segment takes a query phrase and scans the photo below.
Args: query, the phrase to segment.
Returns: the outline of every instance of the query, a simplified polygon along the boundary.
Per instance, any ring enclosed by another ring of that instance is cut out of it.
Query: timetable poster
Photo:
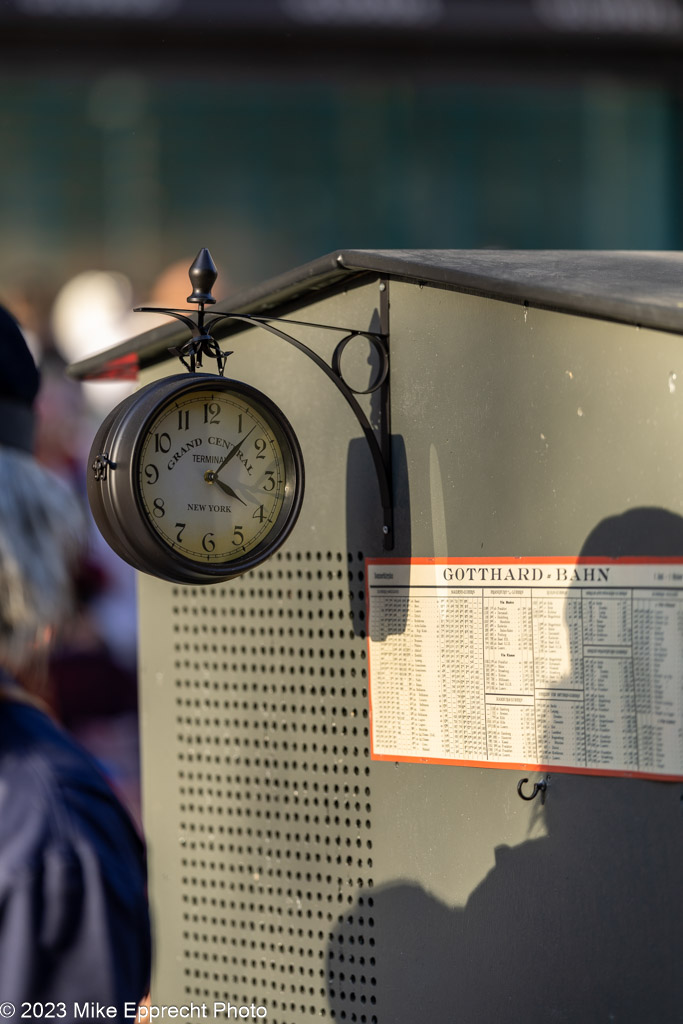
[[[671,780],[683,779],[683,560],[644,558],[552,558],[366,560],[372,758],[384,760],[564,771],[588,774],[638,776]]]

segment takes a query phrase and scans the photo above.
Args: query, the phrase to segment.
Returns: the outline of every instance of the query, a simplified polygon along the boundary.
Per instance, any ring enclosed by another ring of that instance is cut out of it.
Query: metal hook
[[[534,800],[540,791],[541,795],[541,803],[545,804],[545,799],[547,787],[547,779],[534,783],[532,791],[530,795],[526,795],[521,791],[524,784],[528,783],[528,778],[519,779],[517,786],[517,792],[521,799],[528,801]]]

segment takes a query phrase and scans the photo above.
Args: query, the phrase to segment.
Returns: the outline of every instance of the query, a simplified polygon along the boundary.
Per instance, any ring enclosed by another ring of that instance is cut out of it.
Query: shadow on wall
[[[363,436],[352,438],[348,445],[346,472],[346,525],[347,547],[349,552],[362,551],[363,557],[410,557],[412,549],[410,495],[407,456],[404,438],[401,434],[389,433],[391,457],[388,467],[392,497],[393,531],[392,546],[386,549],[383,531],[384,524],[381,492],[378,475],[367,439]],[[379,386],[382,376],[382,361],[375,346],[362,339],[353,339],[363,344],[350,345],[344,351],[349,353],[347,364],[340,365],[344,381],[353,391],[354,397],[364,412],[375,434],[375,438],[381,446],[380,426],[383,416],[389,415],[382,405],[382,391]],[[375,310],[368,326],[368,331],[381,332],[380,310]],[[357,620],[354,625],[357,634],[365,637],[365,622],[360,626]]]
[[[518,1024],[593,1024],[679,1024],[683,1017],[683,870],[683,824],[681,784],[645,780],[554,774],[543,811],[548,836],[513,847],[497,847],[495,866],[462,908],[450,909],[415,884],[400,883],[363,891],[349,914],[340,919],[328,949],[328,995],[333,1019],[383,1024]],[[683,519],[661,509],[639,509],[602,521],[586,541],[581,554],[614,557],[629,555],[683,556]],[[466,859],[468,836],[463,835],[461,848],[454,856]]]

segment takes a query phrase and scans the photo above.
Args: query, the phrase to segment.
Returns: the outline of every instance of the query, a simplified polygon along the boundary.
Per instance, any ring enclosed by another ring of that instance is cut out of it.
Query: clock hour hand
[[[257,424],[256,423],[247,434],[230,451],[215,471],[216,475],[224,468],[237,453],[244,442],[256,428]]]
[[[241,499],[231,487],[220,480],[214,475],[213,480],[209,482],[214,483],[223,491],[229,496],[234,498],[246,506],[247,503]]]

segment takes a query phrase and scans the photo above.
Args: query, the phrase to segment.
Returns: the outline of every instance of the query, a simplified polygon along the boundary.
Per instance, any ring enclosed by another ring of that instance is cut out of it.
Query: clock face
[[[255,567],[275,552],[293,529],[302,504],[304,483],[303,461],[296,436],[284,415],[270,399],[245,383],[207,374],[183,374],[161,379],[145,386],[114,409],[99,428],[92,445],[88,495],[95,522],[114,551],[139,570],[175,583],[209,583],[229,580]]]
[[[293,484],[283,449],[285,441],[275,419],[257,401],[232,389],[203,387],[181,393],[159,410],[148,425],[140,447],[137,469],[140,500],[149,525],[170,549],[195,562],[209,565],[232,562],[245,556],[264,543],[278,522],[287,491]]]

